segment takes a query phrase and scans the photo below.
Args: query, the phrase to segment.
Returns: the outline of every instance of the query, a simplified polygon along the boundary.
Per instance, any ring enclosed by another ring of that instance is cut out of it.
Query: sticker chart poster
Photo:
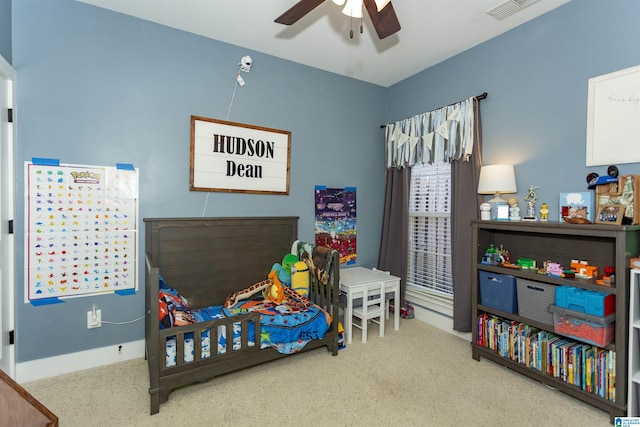
[[[345,264],[354,264],[357,257],[356,244],[357,240],[356,213],[356,187],[349,187],[338,189],[315,186],[315,244],[332,248],[340,252],[340,263]]]
[[[26,228],[25,239],[26,279],[25,302],[40,304],[60,298],[91,295],[107,292],[134,292],[137,288],[136,260],[137,238],[138,172],[130,165],[120,165],[113,167],[25,163],[26,196],[25,219]]]

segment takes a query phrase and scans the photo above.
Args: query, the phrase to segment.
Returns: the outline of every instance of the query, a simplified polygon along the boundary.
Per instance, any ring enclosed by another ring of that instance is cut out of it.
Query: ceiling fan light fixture
[[[346,0],[346,4],[342,12],[344,14],[353,18],[363,18],[363,0]]]
[[[352,37],[353,29],[353,18],[360,19],[360,27],[362,32],[363,23],[362,20],[364,14],[363,10],[365,7],[380,41],[400,31],[401,27],[392,2],[391,0],[332,0],[333,3],[339,6],[345,5],[341,12],[351,18],[351,28],[350,37]],[[300,0],[275,20],[276,23],[287,25],[293,25],[316,8],[325,2],[325,0]],[[541,1],[539,0],[509,0],[512,1]]]
[[[374,0],[376,5],[377,9],[378,12],[382,11],[391,1],[392,0]],[[334,1],[335,3],[335,0]]]

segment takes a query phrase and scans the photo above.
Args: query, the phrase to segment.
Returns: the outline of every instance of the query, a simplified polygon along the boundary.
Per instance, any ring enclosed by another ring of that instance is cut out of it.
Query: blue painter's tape
[[[59,159],[38,158],[33,157],[35,158],[32,158],[32,163],[36,165],[59,166],[61,164],[60,163]]]
[[[135,169],[133,165],[133,164],[120,163],[116,163],[116,168],[118,169],[129,170],[134,171]]]
[[[354,192],[356,191],[356,187],[345,187],[344,191],[345,190],[347,192]]]
[[[116,294],[121,296],[134,295],[135,295],[136,291],[135,289],[124,289],[122,290],[118,290],[114,292]]]
[[[326,186],[322,186],[316,185],[315,188],[316,192],[318,190],[326,190],[327,188]]]
[[[55,298],[49,298],[33,300],[30,300],[30,303],[34,306],[40,306],[53,304],[62,303],[66,302],[59,299],[54,297]]]

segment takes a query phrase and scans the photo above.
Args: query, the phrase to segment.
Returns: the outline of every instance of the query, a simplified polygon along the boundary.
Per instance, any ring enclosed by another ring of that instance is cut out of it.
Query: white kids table
[[[375,283],[384,282],[385,293],[393,291],[395,308],[394,311],[394,330],[399,330],[399,314],[401,305],[400,296],[400,278],[379,270],[374,270],[361,267],[353,267],[349,268],[340,269],[340,290],[346,294],[347,302],[347,306],[345,312],[345,323],[346,343],[351,345],[352,339],[352,328],[353,322],[352,318],[353,308],[353,301],[358,298],[362,298],[363,289]],[[387,304],[387,310],[386,317],[388,318],[389,314]]]

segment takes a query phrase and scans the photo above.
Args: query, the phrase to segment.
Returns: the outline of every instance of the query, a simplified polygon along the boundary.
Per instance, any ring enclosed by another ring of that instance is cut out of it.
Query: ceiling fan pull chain
[[[350,38],[353,39],[353,18],[351,15],[350,20]]]
[[[360,34],[363,34],[363,27],[362,16],[360,19]]]

